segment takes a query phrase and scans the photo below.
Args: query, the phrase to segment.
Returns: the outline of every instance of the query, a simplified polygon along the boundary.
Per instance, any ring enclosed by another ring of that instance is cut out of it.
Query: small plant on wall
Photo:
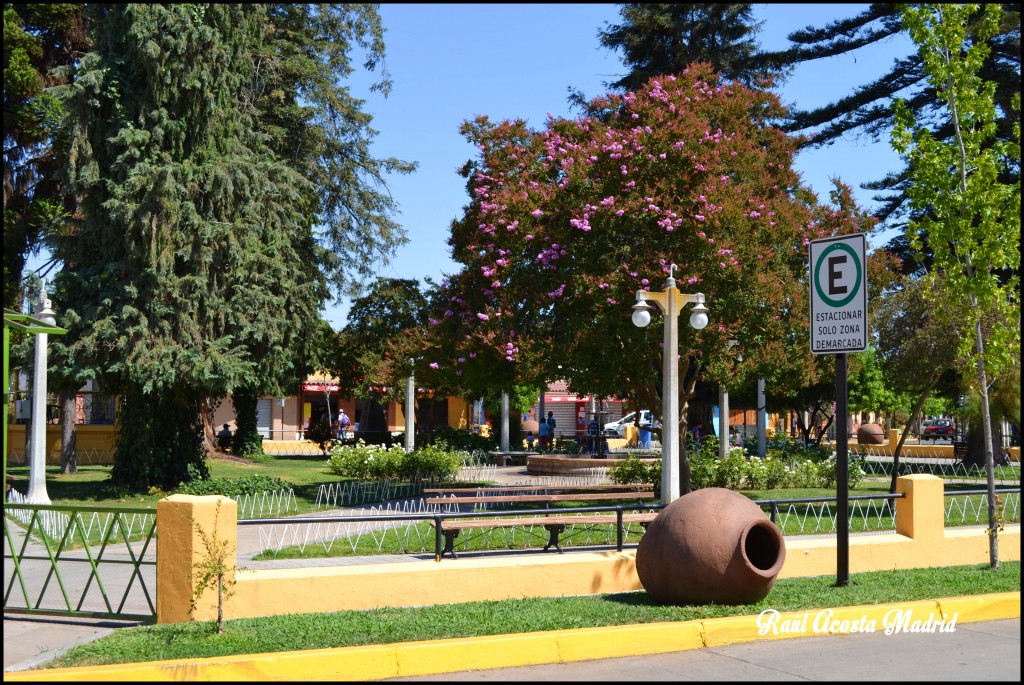
[[[202,554],[191,570],[193,593],[190,609],[194,612],[202,595],[209,589],[217,588],[217,634],[224,634],[223,617],[224,601],[234,594],[233,588],[236,582],[233,577],[227,578],[236,568],[234,562],[234,551],[226,539],[219,537],[219,516],[223,499],[218,499],[216,507],[212,530],[206,530],[201,526],[192,521],[193,526],[200,539],[202,546]]]

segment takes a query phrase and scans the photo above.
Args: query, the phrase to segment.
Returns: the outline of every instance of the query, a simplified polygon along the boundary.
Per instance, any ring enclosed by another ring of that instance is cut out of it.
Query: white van
[[[605,435],[610,436],[625,437],[625,426],[634,424],[635,412],[634,411],[614,422],[609,422],[604,425],[604,431]],[[641,410],[640,417],[640,428],[649,425],[660,426],[660,423],[656,423],[650,410]]]

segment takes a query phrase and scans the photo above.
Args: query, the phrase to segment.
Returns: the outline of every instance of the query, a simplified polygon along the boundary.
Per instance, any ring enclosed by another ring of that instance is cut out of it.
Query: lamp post
[[[719,458],[724,460],[726,457],[731,446],[729,443],[729,402],[727,386],[723,383],[719,389]],[[739,344],[736,339],[731,339],[726,342],[728,348],[732,348]],[[737,360],[742,362],[742,355],[737,355]]]
[[[407,381],[406,388],[405,411],[405,425],[404,448],[407,453],[413,452],[415,448],[415,386],[414,371],[410,371]]]
[[[661,501],[667,504],[680,497],[680,487],[678,474],[679,464],[679,390],[678,367],[678,315],[684,305],[694,304],[690,319],[690,326],[697,330],[703,329],[709,323],[704,293],[684,294],[677,289],[674,277],[675,264],[671,264],[669,276],[665,283],[664,290],[661,294],[638,289],[632,319],[634,325],[645,328],[651,321],[649,299],[655,302],[664,314],[663,388],[662,465]]]
[[[45,477],[46,459],[46,442],[47,356],[48,336],[46,332],[36,333],[31,426],[32,430],[32,449],[30,463],[30,476],[26,502],[36,504],[51,504],[47,493]],[[55,326],[56,320],[44,287],[39,292],[39,298],[34,311],[37,319],[50,326]]]

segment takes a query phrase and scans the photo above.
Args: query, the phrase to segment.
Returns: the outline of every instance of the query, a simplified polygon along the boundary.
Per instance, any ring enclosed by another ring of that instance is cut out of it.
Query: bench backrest
[[[425,503],[429,505],[457,504],[539,502],[574,501],[652,499],[655,495],[654,491],[617,492],[574,493],[556,493],[525,495],[505,495],[457,497],[441,497],[425,498]]]
[[[647,483],[635,484],[573,485],[516,485],[452,488],[424,488],[422,492],[426,494],[456,494],[479,493],[512,493],[520,491],[541,492],[552,492],[567,491],[572,492],[637,491],[651,490],[654,484]]]

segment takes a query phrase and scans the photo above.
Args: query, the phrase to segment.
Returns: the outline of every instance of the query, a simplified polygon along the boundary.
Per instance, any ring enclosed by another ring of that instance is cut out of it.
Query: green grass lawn
[[[150,625],[116,630],[112,635],[75,647],[46,666],[67,667],[287,651],[594,627],[682,621],[741,615],[755,615],[768,608],[783,612],[821,609],[833,607],[880,604],[1020,590],[1020,562],[1003,562],[997,571],[983,565],[852,574],[848,587],[836,587],[834,576],[779,580],[766,598],[756,604],[736,606],[665,606],[654,603],[645,591],[564,598],[535,598],[417,607],[276,616],[225,621],[225,633],[217,636],[215,622]]]

